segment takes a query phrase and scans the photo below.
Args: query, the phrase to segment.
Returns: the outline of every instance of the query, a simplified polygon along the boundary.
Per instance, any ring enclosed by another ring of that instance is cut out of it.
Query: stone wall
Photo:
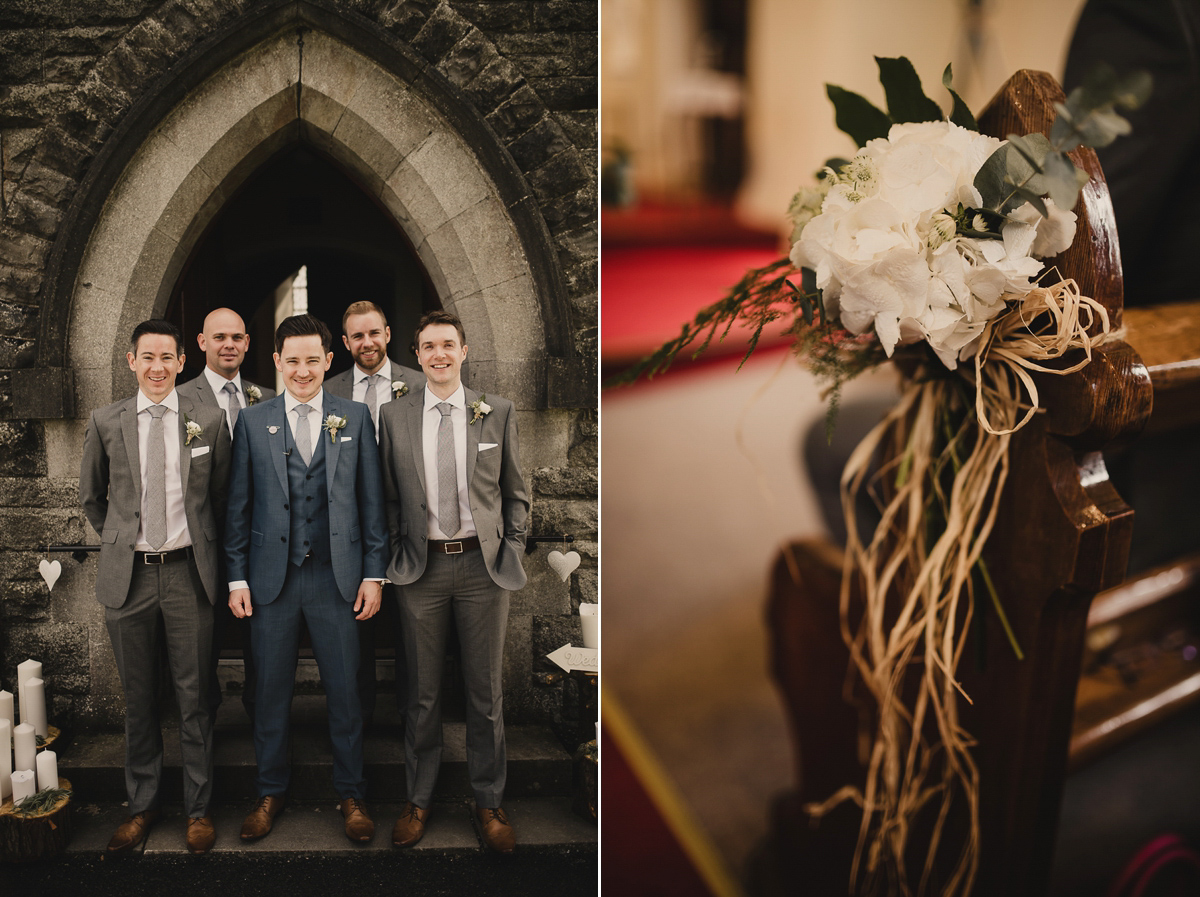
[[[343,23],[367,45],[397,48],[479,119],[515,174],[505,188],[518,219],[549,247],[546,276],[559,293],[542,304],[548,333],[543,385],[521,414],[523,456],[531,479],[534,535],[575,532],[584,564],[565,585],[545,565],[546,546],[527,559],[531,585],[514,597],[505,672],[510,719],[551,722],[569,734],[577,704],[573,685],[540,686],[534,674],[553,668],[541,655],[578,636],[577,604],[597,598],[595,361],[597,352],[596,101],[596,3],[592,0],[248,0],[10,0],[0,6],[0,685],[12,689],[16,664],[29,655],[43,660],[55,718],[62,724],[117,725],[122,709],[102,614],[93,596],[95,560],[59,555],[65,573],[51,595],[37,572],[41,545],[97,541],[77,505],[77,473],[83,422],[92,407],[75,389],[66,342],[74,298],[73,272],[106,196],[103,179],[131,141],[145,139],[149,128],[130,124],[166,114],[195,80],[206,55],[223,52],[220,36],[282,20],[298,7],[316,23]]]

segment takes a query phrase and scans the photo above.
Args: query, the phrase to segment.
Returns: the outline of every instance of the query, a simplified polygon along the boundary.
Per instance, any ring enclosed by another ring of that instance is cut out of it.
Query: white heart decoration
[[[52,562],[42,559],[39,564],[39,572],[47,584],[49,590],[52,590],[61,575],[62,569],[61,561],[56,560]]]
[[[565,554],[557,550],[553,550],[548,553],[547,560],[552,569],[557,573],[564,582],[569,578],[571,574],[581,564],[581,558],[577,551],[571,551]]]

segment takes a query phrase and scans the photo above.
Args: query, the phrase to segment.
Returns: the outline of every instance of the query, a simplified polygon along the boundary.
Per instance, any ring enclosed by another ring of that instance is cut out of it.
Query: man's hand
[[[250,590],[246,588],[241,588],[230,591],[229,598],[229,606],[235,617],[240,619],[253,615],[251,603]]]
[[[375,615],[380,610],[382,595],[382,583],[375,581],[363,581],[359,588],[353,610],[356,614],[355,619],[360,621],[368,619]]]

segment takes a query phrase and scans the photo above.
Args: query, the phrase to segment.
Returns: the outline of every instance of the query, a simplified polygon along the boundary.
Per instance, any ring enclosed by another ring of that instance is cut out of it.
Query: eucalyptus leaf
[[[973,184],[980,194],[983,208],[998,210],[1009,190],[1006,184],[1008,150],[1008,145],[1000,145],[984,163],[976,174]]]
[[[1053,152],[1047,155],[1044,166],[1048,195],[1060,209],[1069,210],[1073,208],[1078,198],[1079,191],[1088,178],[1087,174],[1079,169],[1062,153]]]
[[[893,58],[875,57],[880,73],[880,80],[884,88],[890,117],[895,123],[934,121],[943,121],[943,114],[937,103],[925,95],[919,78],[911,62],[905,57]]]
[[[1083,120],[1075,123],[1080,143],[1093,148],[1103,147],[1113,142],[1117,137],[1129,134],[1132,129],[1128,120],[1110,108],[1093,110]]]
[[[962,127],[975,131],[979,130],[977,120],[967,105],[951,86],[952,80],[952,68],[949,63],[943,73],[942,81],[943,85],[950,94],[953,100],[953,106],[949,117],[950,121]]]
[[[1031,205],[1044,217],[1048,217],[1048,211],[1041,195],[1023,187],[1018,187],[1015,191],[1016,196],[1026,201]],[[1018,202],[1013,205],[1014,209],[1021,204]]]
[[[1041,172],[1044,158],[1054,149],[1049,140],[1042,134],[1035,132],[1024,136],[1013,134],[1008,135],[1007,140],[1031,165],[1034,169]]]
[[[1008,189],[1006,193],[1017,187],[1022,187],[1040,196],[1046,192],[1046,181],[1040,170],[1041,163],[1049,149],[1048,141],[1044,148],[1031,143],[1029,139],[1035,135],[1024,138],[1010,135],[1008,144],[1010,150],[1007,156],[1006,182]],[[1036,169],[1030,156],[1035,156],[1038,160]],[[1007,203],[1006,210],[1011,209],[1013,204]],[[1038,133],[1037,137],[1045,138]]]
[[[1114,100],[1114,104],[1130,110],[1138,108],[1148,100],[1153,90],[1153,79],[1149,71],[1139,70],[1127,74],[1118,80]]]
[[[838,128],[850,136],[860,148],[870,140],[879,137],[886,137],[892,123],[887,114],[880,110],[859,94],[831,84],[826,84],[826,92],[835,109],[835,122]]]

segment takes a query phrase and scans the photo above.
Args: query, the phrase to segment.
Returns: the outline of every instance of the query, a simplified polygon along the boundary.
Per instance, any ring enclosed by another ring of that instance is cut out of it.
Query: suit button
[[[308,546],[310,543],[307,539],[304,543],[305,546]]]
[[[307,518],[306,522],[309,523],[313,522],[312,521],[312,518]]]
[[[287,537],[281,537],[281,542],[286,543],[287,541]]]
[[[289,510],[289,506],[290,505],[286,504],[283,506],[285,511],[288,510]]]
[[[422,510],[426,510],[426,506],[423,502],[420,507],[421,507]]]
[[[135,511],[135,518],[141,517],[140,516],[140,511]]]

